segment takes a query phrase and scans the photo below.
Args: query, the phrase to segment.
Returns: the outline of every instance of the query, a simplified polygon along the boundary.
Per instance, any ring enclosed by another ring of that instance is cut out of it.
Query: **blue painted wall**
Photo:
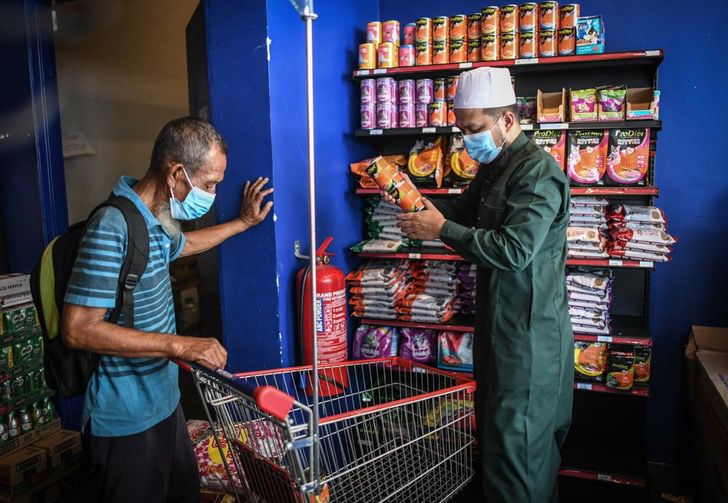
[[[728,2],[701,0],[691,2],[688,9],[683,2],[613,0],[609,1],[585,0],[581,2],[584,15],[601,14],[605,20],[607,51],[662,48],[667,56],[659,71],[659,85],[662,92],[661,111],[664,127],[659,136],[656,170],[656,181],[662,192],[656,203],[666,211],[671,232],[679,238],[670,264],[658,265],[654,275],[651,315],[651,328],[654,340],[652,395],[648,403],[648,447],[651,460],[674,462],[678,459],[684,403],[681,396],[683,347],[692,324],[719,325],[728,326],[728,310],[724,301],[728,296],[728,209],[728,176],[725,169],[724,152],[728,151],[728,138],[720,124],[728,107],[728,95],[725,91],[728,74],[725,52],[727,47],[723,34],[728,21]],[[395,0],[380,0],[381,20],[395,19],[411,23],[416,17],[472,13],[482,7],[482,2],[455,0],[449,2],[421,0],[416,5]]]

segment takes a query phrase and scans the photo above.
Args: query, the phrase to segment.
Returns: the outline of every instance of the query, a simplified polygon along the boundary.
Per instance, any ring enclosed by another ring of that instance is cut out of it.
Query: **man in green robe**
[[[483,485],[487,502],[519,503],[558,500],[557,477],[562,446],[570,424],[573,393],[573,335],[568,310],[565,280],[566,244],[570,195],[568,180],[552,157],[535,146],[521,130],[509,70],[498,68],[481,68],[461,74],[454,110],[469,156],[481,163],[479,173],[458,200],[426,201],[426,210],[401,216],[400,226],[411,239],[440,239],[477,267],[477,301],[473,355],[477,386],[476,399],[477,427],[481,450]]]

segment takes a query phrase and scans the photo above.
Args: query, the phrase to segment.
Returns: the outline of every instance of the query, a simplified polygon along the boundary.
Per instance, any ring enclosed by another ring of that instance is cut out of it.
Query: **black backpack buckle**
[[[126,277],[124,282],[124,286],[125,290],[133,290],[137,285],[139,281],[139,276],[136,274],[128,274]]]

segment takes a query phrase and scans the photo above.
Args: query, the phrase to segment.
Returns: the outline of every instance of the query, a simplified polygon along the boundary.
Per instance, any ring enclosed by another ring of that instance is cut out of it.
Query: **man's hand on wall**
[[[247,181],[244,187],[243,200],[239,218],[247,228],[257,225],[264,220],[272,209],[273,202],[269,201],[263,205],[263,199],[274,191],[273,187],[264,189],[270,178],[264,178],[260,177],[254,182]]]

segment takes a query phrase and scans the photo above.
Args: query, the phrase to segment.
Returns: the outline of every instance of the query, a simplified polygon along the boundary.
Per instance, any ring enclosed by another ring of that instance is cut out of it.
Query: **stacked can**
[[[399,49],[399,67],[407,67],[414,66],[416,63],[415,43],[416,23],[410,23],[405,25],[402,31],[402,44]]]
[[[559,11],[558,22],[559,24],[556,29],[557,37],[557,54],[563,56],[575,54],[576,48],[576,23],[580,13],[580,8],[579,4],[566,4],[561,6]]]
[[[416,127],[415,107],[416,103],[416,85],[415,80],[409,79],[398,81],[398,87],[399,91],[398,95],[399,108],[398,106],[399,119],[398,126],[401,128],[411,128]]]
[[[415,84],[416,88],[415,117],[415,127],[427,127],[429,124],[429,106],[434,100],[434,81],[431,79],[418,79]]]
[[[495,61],[500,59],[500,9],[496,6],[485,7],[481,11],[481,61]]]
[[[455,126],[456,121],[454,111],[454,101],[457,90],[459,80],[459,76],[451,76],[446,79],[445,98],[447,111],[446,122],[447,126]]]
[[[513,4],[509,4],[500,7],[500,59],[509,60],[518,58],[518,50],[519,46],[518,37],[518,25],[519,9],[517,5]]]
[[[418,18],[415,24],[415,43],[416,65],[419,66],[432,64],[433,54],[433,20],[430,18]]]
[[[468,61],[468,47],[467,43],[468,27],[468,18],[464,15],[457,15],[450,17],[449,22],[450,47],[449,58],[449,63],[460,63]]]
[[[438,16],[432,20],[432,44],[433,48],[432,57],[432,64],[445,64],[449,63],[450,39],[449,35],[450,21],[447,16]]]
[[[360,106],[361,112],[360,125],[361,129],[374,129],[377,127],[376,120],[377,93],[377,86],[376,79],[362,79],[360,83]]]
[[[519,52],[518,56],[521,58],[538,58],[539,52],[537,47],[539,39],[539,5],[534,2],[529,2],[522,4],[519,8]]]
[[[378,21],[374,21],[367,24],[367,34],[366,43],[360,44],[359,47],[359,69],[374,69],[377,67],[378,53],[378,48],[382,41],[382,23]]]
[[[467,16],[467,60],[470,62],[476,62],[481,61],[481,23],[482,17],[481,13],[474,13]]]
[[[376,127],[384,129],[389,129],[398,127],[398,111],[397,107],[398,97],[398,84],[392,77],[384,77],[376,79],[376,94],[377,98],[376,107]]]
[[[445,100],[446,94],[446,78],[438,78],[433,80],[433,87],[432,100],[428,107],[428,125],[435,127],[442,127],[447,125],[447,105]]]

